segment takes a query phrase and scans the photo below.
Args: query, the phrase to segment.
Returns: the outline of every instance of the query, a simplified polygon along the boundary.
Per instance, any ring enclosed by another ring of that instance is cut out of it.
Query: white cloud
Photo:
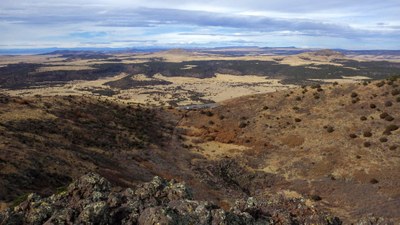
[[[0,39],[2,46],[18,47],[25,46],[77,46],[81,45],[131,47],[135,45],[167,45],[175,43],[179,45],[213,45],[218,44],[223,45],[251,43],[259,45],[339,47],[354,48],[386,48],[399,49],[400,31],[400,2],[396,0],[375,1],[371,0],[357,1],[333,0],[329,1],[311,0],[303,0],[294,2],[290,0],[240,0],[233,2],[229,0],[200,1],[164,0],[57,0],[2,0],[0,7],[0,28],[2,32]]]

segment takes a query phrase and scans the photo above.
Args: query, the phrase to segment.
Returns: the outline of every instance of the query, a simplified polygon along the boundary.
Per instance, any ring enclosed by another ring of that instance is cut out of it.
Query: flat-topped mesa
[[[185,55],[190,54],[192,53],[184,49],[178,48],[174,48],[176,49],[171,49],[161,52],[164,53],[179,55]]]
[[[334,57],[343,57],[345,56],[341,53],[340,52],[329,49],[322,49],[324,50],[320,50],[313,52],[308,53],[308,54],[316,56]]]
[[[314,209],[306,206],[303,199],[285,199],[281,196],[275,199],[263,202],[251,197],[246,200],[238,200],[235,206],[229,210],[225,210],[214,204],[206,201],[198,201],[192,200],[192,195],[189,188],[184,184],[173,180],[169,181],[155,176],[152,181],[131,188],[115,191],[106,179],[95,173],[88,173],[72,183],[64,190],[47,198],[42,198],[35,194],[28,195],[26,200],[17,206],[0,213],[0,225],[11,224],[244,224],[292,224],[293,220],[301,224],[317,224],[338,225],[342,222],[337,218],[324,213],[319,213]]]

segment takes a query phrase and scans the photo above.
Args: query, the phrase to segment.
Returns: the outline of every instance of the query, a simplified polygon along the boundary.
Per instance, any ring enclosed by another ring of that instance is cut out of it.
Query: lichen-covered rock
[[[302,224],[314,224],[341,225],[340,220],[322,213],[317,213],[315,209],[310,209],[299,201],[276,198],[274,204],[252,198],[237,201],[236,205],[230,210],[224,210],[212,203],[205,201],[198,201],[192,200],[192,195],[189,189],[182,183],[165,180],[157,176],[150,182],[141,184],[136,187],[118,191],[112,191],[110,183],[105,178],[93,173],[89,173],[72,183],[65,191],[46,198],[42,198],[34,194],[30,194],[24,202],[13,208],[0,213],[0,225],[27,224],[94,224],[102,225],[111,224],[128,224],[151,225],[155,224],[176,225],[188,225],[192,224],[205,225],[231,225]]]
[[[394,225],[394,223],[393,222],[386,219],[380,217],[368,216],[359,220],[355,225]]]

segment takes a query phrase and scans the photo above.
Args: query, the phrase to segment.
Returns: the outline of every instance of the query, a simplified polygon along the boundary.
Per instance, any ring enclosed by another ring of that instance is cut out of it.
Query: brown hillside
[[[47,196],[90,170],[100,174],[119,186],[128,186],[145,181],[150,181],[154,175],[185,182],[192,187],[194,199],[212,201],[226,210],[234,206],[236,199],[255,197],[265,202],[277,193],[287,198],[300,199],[309,207],[330,211],[349,224],[371,213],[400,222],[400,192],[398,188],[400,184],[400,110],[400,81],[392,80],[373,82],[374,83],[313,86],[239,98],[224,102],[212,109],[192,110],[181,110],[157,108],[148,108],[92,97],[43,97],[21,98],[2,95],[0,99],[0,204],[18,202],[27,192],[35,192]]]
[[[400,161],[400,86],[400,81],[392,79],[368,84],[330,85],[307,87],[267,94],[248,96],[225,102],[215,109],[187,112],[186,117],[179,125],[185,130],[189,146],[210,158],[239,158],[250,170],[268,174],[273,178],[270,185],[257,186],[267,192],[286,189],[308,196],[317,196],[323,206],[332,210],[343,218],[353,221],[362,215],[372,213],[376,215],[394,218],[400,221]],[[252,189],[251,185],[244,185]],[[209,148],[203,146],[214,146]]]

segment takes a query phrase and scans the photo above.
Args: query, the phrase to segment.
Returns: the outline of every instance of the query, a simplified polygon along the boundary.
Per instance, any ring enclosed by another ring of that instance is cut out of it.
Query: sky
[[[178,0],[0,0],[0,49],[23,48],[48,48],[53,47],[66,48],[89,47],[99,48],[170,47],[211,47],[234,46],[280,47],[293,46],[304,48],[382,49],[393,49],[400,50],[400,0],[300,0],[296,1],[286,0]]]

